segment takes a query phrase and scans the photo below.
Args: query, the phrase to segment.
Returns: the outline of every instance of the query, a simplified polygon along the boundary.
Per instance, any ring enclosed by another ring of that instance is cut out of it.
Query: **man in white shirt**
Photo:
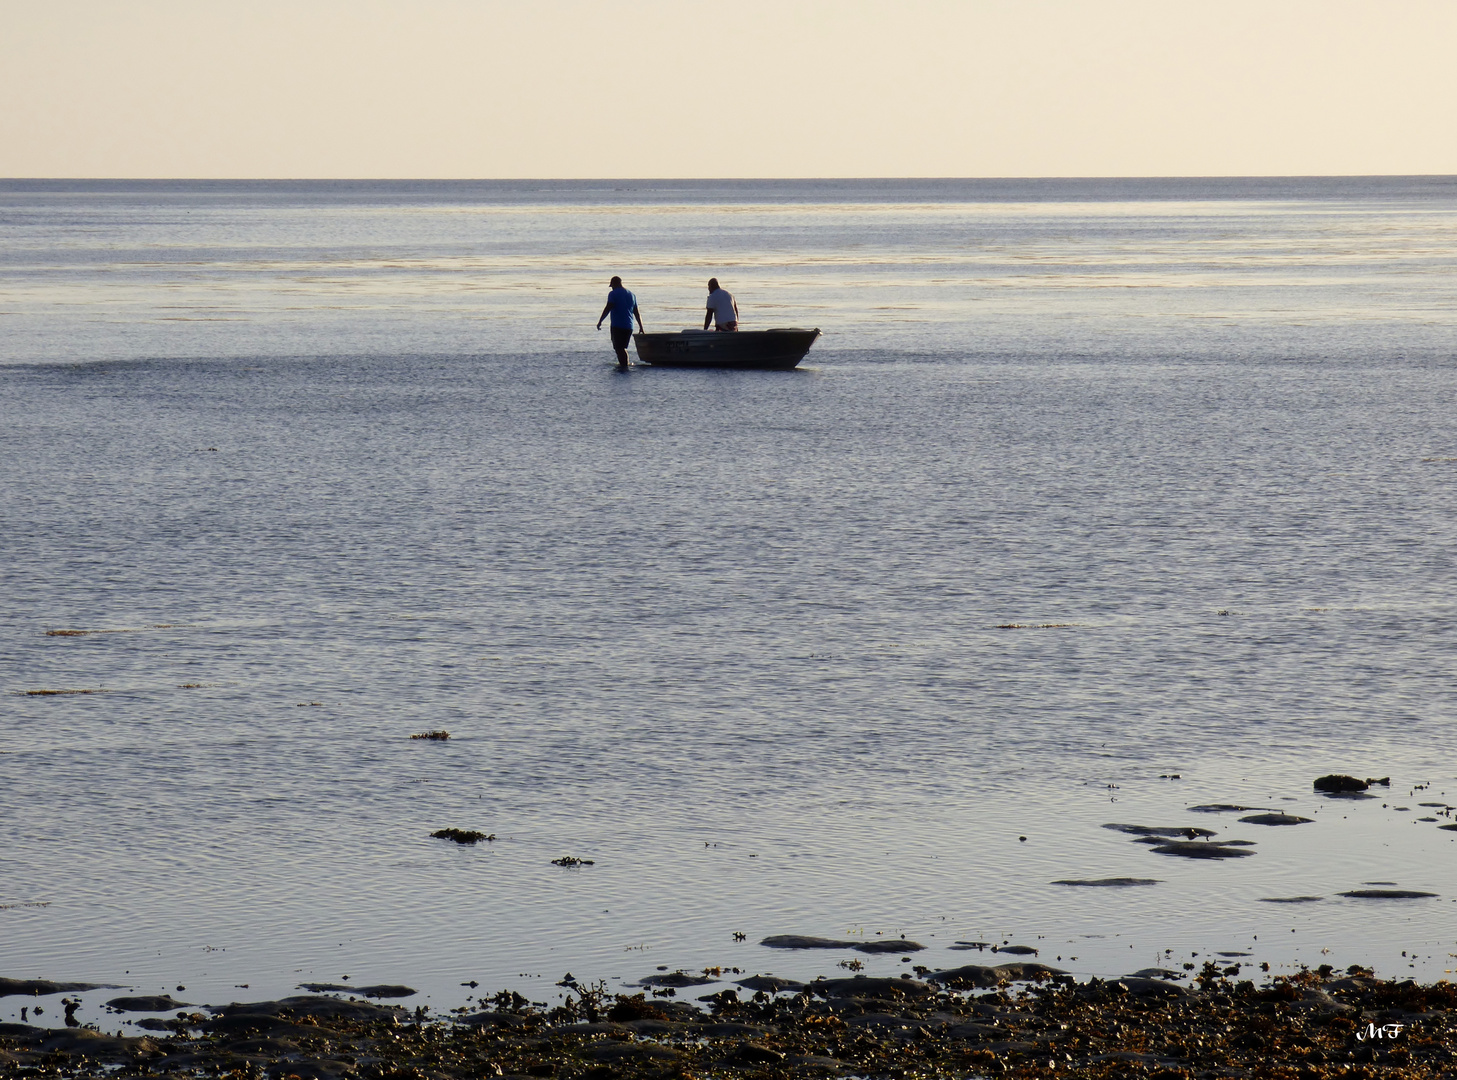
[[[736,302],[731,294],[719,286],[718,279],[709,279],[708,286],[707,311],[705,316],[704,331],[716,320],[716,330],[721,331],[736,331],[738,327],[738,311]]]

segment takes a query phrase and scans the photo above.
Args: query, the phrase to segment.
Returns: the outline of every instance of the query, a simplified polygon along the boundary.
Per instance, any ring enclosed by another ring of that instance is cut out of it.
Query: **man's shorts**
[[[626,327],[610,326],[611,338],[614,350],[626,350],[632,339],[632,331],[631,327]]]
[[[722,323],[716,324],[716,330],[724,332],[737,332],[737,321]]]

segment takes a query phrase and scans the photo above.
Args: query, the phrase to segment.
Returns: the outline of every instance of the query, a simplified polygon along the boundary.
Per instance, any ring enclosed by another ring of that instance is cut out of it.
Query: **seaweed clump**
[[[491,842],[497,839],[495,835],[473,830],[464,830],[453,828],[446,828],[434,832],[429,835],[433,838],[451,840],[458,844],[473,845],[481,841]]]

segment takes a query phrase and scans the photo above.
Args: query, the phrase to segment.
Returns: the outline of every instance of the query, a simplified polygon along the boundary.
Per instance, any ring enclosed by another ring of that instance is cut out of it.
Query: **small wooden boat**
[[[793,369],[803,358],[821,331],[816,329],[772,329],[757,331],[720,332],[709,330],[684,330],[679,333],[638,333],[633,336],[640,362],[656,366],[698,367],[783,370]]]

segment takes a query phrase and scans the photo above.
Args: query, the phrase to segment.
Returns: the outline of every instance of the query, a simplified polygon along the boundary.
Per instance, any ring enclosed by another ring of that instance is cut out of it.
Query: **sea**
[[[1086,979],[1157,967],[1185,977],[1210,961],[1254,980],[1325,964],[1432,982],[1457,965],[1457,177],[1283,179],[345,182],[9,180],[0,194],[0,976],[109,983],[200,1005],[281,997],[305,983],[408,985],[408,1007],[457,1009],[505,988],[553,1005],[565,975],[627,994],[653,973],[712,970],[711,993],[746,975],[886,975],[1033,958]],[[744,328],[818,327],[823,335],[794,372],[617,368],[599,316],[614,273],[635,291],[649,332],[700,327],[709,276],[736,295]],[[777,934],[818,935],[847,947],[780,951],[760,942]],[[1385,782],[1342,798],[1313,790],[1327,773]],[[1169,853],[1116,825],[1196,833]],[[116,1025],[101,990],[84,994],[78,1020]],[[40,1004],[58,1022],[53,998],[0,999],[0,1021]],[[446,828],[487,834],[474,845],[431,837]]]

